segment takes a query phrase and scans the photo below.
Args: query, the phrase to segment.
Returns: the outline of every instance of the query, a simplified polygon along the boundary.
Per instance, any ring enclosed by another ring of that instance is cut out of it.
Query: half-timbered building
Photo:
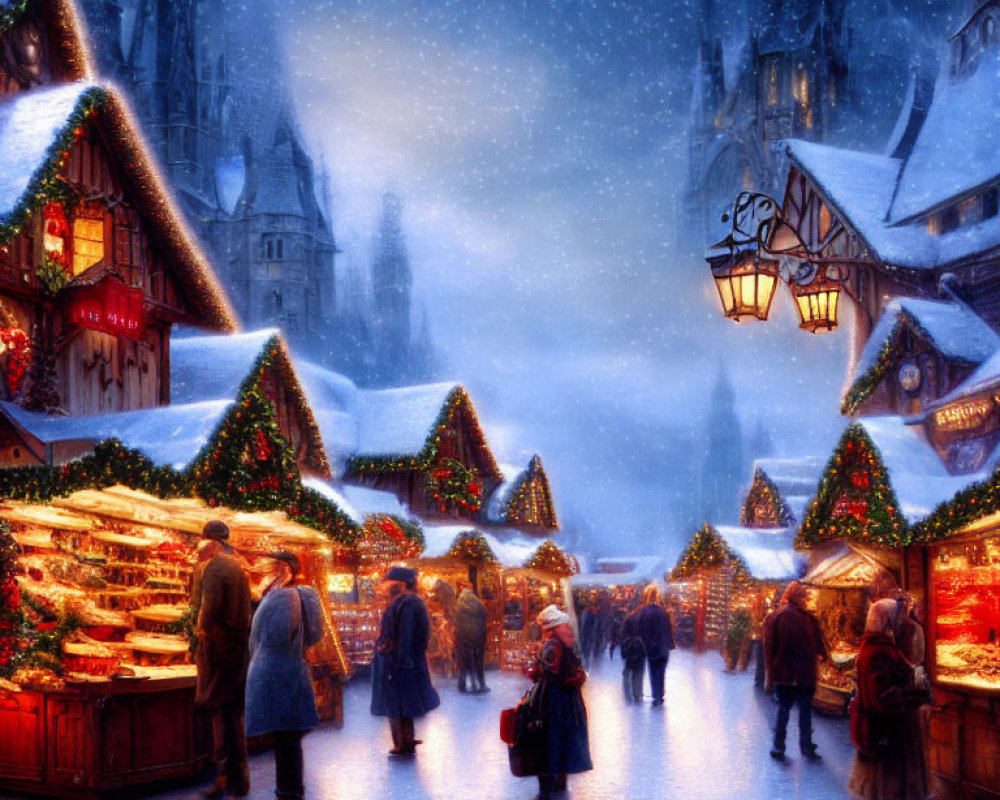
[[[187,231],[159,177],[122,99],[111,89],[91,81],[72,3],[47,0],[14,7],[7,29],[0,31],[0,227],[0,392],[3,400],[25,409],[71,416],[80,416],[157,407],[170,403],[170,332],[177,321],[222,331],[235,329],[235,317],[210,268]],[[30,463],[33,452],[11,424],[0,423],[0,465]]]

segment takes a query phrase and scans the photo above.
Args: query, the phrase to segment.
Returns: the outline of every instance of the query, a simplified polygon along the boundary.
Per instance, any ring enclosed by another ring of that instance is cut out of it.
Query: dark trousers
[[[399,754],[411,754],[415,753],[415,730],[413,718],[399,717],[389,717],[390,729],[393,742],[393,750]]]
[[[640,659],[626,659],[623,671],[623,689],[626,699],[637,701],[641,701],[643,694],[643,681],[644,661]]]
[[[485,644],[476,646],[473,650],[474,679],[478,681],[478,691],[484,691],[486,687],[485,682],[484,666],[485,652]]]
[[[543,774],[538,776],[540,792],[538,797],[545,797],[557,792],[564,792],[566,788],[566,774]]]
[[[648,659],[649,675],[652,695],[654,703],[662,703],[664,699],[665,671],[667,666],[668,658],[664,658]]]
[[[227,787],[230,794],[241,796],[249,793],[249,776],[243,707],[235,704],[226,704],[210,710],[210,717],[213,741],[213,759],[217,768],[216,786]]]
[[[456,643],[455,648],[458,664],[458,675],[457,684],[459,689],[463,691],[467,690],[467,678],[470,688],[475,691],[476,685],[474,662],[474,649],[466,645]]]
[[[276,770],[276,799],[281,800],[301,800],[304,796],[302,740],[304,731],[277,731],[273,733]]]
[[[812,701],[815,693],[815,687],[802,687],[790,685],[776,685],[775,690],[779,704],[774,739],[774,749],[783,752],[785,751],[786,734],[792,705],[798,704],[799,714],[798,718],[800,750],[804,753],[812,751],[813,747],[811,732]]]

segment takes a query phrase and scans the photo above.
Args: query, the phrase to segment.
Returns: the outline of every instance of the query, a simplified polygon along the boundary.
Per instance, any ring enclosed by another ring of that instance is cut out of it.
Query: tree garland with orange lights
[[[775,527],[785,527],[791,525],[794,519],[778,488],[770,478],[761,468],[757,467],[754,472],[751,488],[741,508],[740,525],[744,527],[750,527],[758,523],[752,513],[754,505],[762,500],[773,510],[773,516],[769,522],[773,522]]]
[[[566,577],[579,573],[579,566],[574,557],[568,554],[550,540],[545,540],[525,563],[523,567],[548,572],[562,577]]]
[[[671,580],[683,581],[688,579],[702,569],[717,567],[727,567],[736,583],[750,583],[753,578],[743,558],[733,552],[711,524],[705,523],[694,535],[678,560],[677,564],[671,572]]]
[[[931,514],[912,526],[909,543],[925,543],[937,541],[950,536],[964,527],[987,515],[1000,511],[1000,467],[987,480],[972,484],[956,494],[953,498],[937,506]]]
[[[485,538],[479,531],[469,530],[459,533],[448,552],[446,557],[466,561],[480,563],[496,563],[498,560]]]
[[[436,419],[421,450],[415,454],[389,454],[351,457],[347,463],[348,471],[359,475],[401,471],[429,470],[437,457],[441,440],[459,409],[464,404],[471,421],[470,432],[473,442],[483,456],[484,462],[483,466],[488,476],[498,481],[502,481],[502,475],[487,445],[483,431],[467,393],[462,386],[457,386],[451,390]]]
[[[867,544],[889,547],[904,545],[908,540],[907,525],[899,511],[899,503],[888,481],[888,474],[877,448],[861,425],[851,424],[843,435],[826,467],[815,498],[810,505],[795,541],[796,546],[807,548],[823,541],[844,538]]]

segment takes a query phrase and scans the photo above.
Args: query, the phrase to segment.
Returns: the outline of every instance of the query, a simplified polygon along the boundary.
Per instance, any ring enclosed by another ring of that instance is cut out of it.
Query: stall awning
[[[819,555],[819,559],[800,581],[804,584],[831,588],[865,588],[873,584],[880,575],[888,573],[888,566],[877,559],[871,554],[860,549],[845,541],[838,541],[828,544]]]

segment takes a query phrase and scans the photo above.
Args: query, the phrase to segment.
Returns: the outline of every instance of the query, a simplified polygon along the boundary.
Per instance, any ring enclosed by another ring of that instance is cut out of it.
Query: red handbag
[[[501,710],[500,719],[500,739],[509,746],[513,746],[516,740],[517,712],[517,708],[510,708]]]

